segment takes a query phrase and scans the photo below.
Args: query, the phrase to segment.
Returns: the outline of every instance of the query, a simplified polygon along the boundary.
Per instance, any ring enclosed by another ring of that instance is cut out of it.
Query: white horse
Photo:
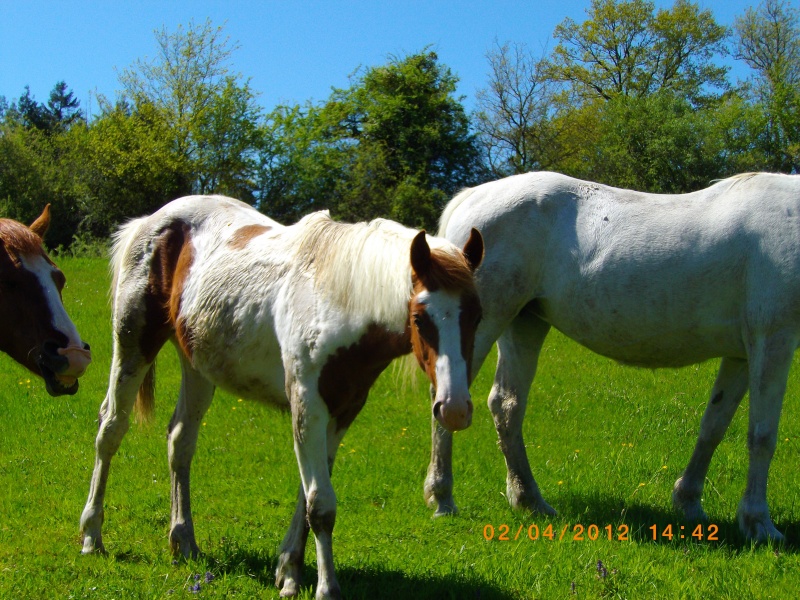
[[[339,597],[340,591],[333,568],[332,537],[337,504],[329,473],[341,439],[365,403],[371,385],[394,358],[413,351],[436,389],[433,414],[448,431],[468,427],[473,411],[468,389],[473,340],[481,310],[472,273],[483,257],[481,234],[474,232],[462,251],[447,242],[384,220],[352,225],[333,222],[325,213],[315,213],[286,228],[244,204],[225,197],[190,197],[176,200],[149,217],[133,221],[119,231],[113,253],[113,326],[114,348],[108,393],[101,407],[96,459],[88,500],[81,518],[84,553],[104,552],[101,534],[104,495],[110,462],[128,428],[133,404],[146,412],[153,410],[153,364],[163,344],[171,339],[179,352],[182,370],[180,396],[169,427],[168,448],[172,484],[170,542],[173,552],[194,557],[198,552],[190,509],[189,472],[200,425],[217,385],[240,395],[291,409],[295,450],[302,480],[295,516],[281,547],[276,579],[282,597],[297,595],[309,526],[315,534],[318,566],[317,598]]]
[[[758,540],[783,538],[770,518],[766,497],[768,469],[775,449],[779,417],[791,362],[800,337],[800,175],[744,174],[721,181],[702,191],[681,195],[655,195],[614,188],[547,172],[514,176],[463,191],[451,200],[441,217],[440,235],[456,243],[465,240],[474,226],[482,232],[486,246],[485,263],[475,277],[485,316],[477,332],[473,362],[476,373],[496,340],[499,350],[494,384],[488,400],[507,465],[507,496],[512,506],[555,515],[555,511],[544,501],[531,472],[522,437],[522,422],[541,347],[551,326],[593,351],[625,364],[647,367],[681,367],[721,356],[721,366],[700,426],[699,438],[687,468],[674,485],[673,502],[689,520],[706,519],[700,499],[710,461],[746,391],[750,390],[748,481],[738,512],[739,527],[747,537]],[[425,485],[426,500],[441,514],[455,510],[452,496],[451,435],[434,427],[432,459]]]

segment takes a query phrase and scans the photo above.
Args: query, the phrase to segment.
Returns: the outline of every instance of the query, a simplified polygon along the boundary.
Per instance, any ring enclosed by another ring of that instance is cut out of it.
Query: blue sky
[[[537,54],[554,47],[553,30],[568,16],[581,23],[591,0],[542,0],[380,1],[204,0],[200,1],[46,0],[0,0],[0,93],[10,101],[19,97],[27,84],[37,101],[44,102],[56,81],[65,80],[86,109],[98,108],[93,93],[113,98],[118,88],[118,73],[136,61],[156,55],[153,31],[164,27],[173,32],[179,25],[211,19],[214,24],[225,26],[226,33],[241,46],[233,57],[233,68],[249,78],[262,106],[268,111],[280,103],[300,103],[325,100],[333,87],[349,87],[348,76],[358,68],[385,64],[391,55],[401,57],[430,46],[460,80],[458,91],[469,111],[474,107],[475,92],[488,82],[487,52],[498,42],[523,42]],[[729,25],[753,3],[742,0],[699,0],[700,7],[711,9],[719,23]],[[659,0],[657,6],[673,5]]]

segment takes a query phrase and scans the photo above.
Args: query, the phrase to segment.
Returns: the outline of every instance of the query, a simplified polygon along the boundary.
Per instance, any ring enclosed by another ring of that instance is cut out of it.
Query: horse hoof
[[[330,587],[326,585],[319,585],[315,596],[316,600],[341,600],[342,596],[341,591],[338,585]]]
[[[677,511],[681,512],[686,520],[690,522],[707,522],[709,519],[702,506],[700,499],[699,494],[688,491],[683,486],[682,478],[677,480],[673,488],[672,497],[673,506]]]
[[[284,581],[280,591],[280,598],[291,598],[297,596],[299,592],[299,585],[297,581],[289,577],[287,577]]]
[[[93,555],[91,554],[106,556],[107,552],[101,540],[95,540],[88,536],[84,538],[83,547],[81,553],[84,555]]]
[[[781,543],[785,541],[784,536],[775,527],[769,516],[756,516],[750,515],[740,512],[738,516],[739,528],[746,538],[759,544],[772,542],[777,543]]]
[[[532,500],[524,495],[518,497],[509,496],[509,500],[512,510],[519,512],[523,512],[528,511],[532,513],[547,516],[555,516],[559,513],[551,506],[539,495]]]

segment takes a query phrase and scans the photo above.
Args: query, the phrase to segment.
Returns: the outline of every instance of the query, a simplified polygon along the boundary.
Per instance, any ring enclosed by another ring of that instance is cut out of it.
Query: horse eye
[[[414,325],[418,328],[419,328],[422,322],[420,315],[414,314],[412,318],[413,318]]]

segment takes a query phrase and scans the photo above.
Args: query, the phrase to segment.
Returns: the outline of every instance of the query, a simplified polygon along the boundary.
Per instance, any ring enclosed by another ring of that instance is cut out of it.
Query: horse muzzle
[[[435,400],[433,407],[433,414],[441,426],[448,431],[453,432],[465,429],[470,426],[472,420],[473,406],[471,399],[469,397],[458,399],[452,398],[445,400]]]
[[[85,343],[81,346],[74,345],[62,347],[53,342],[46,342],[42,347],[42,351],[37,363],[45,382],[47,391],[51,396],[72,395],[76,393],[79,387],[78,378],[83,375],[91,361],[91,351],[89,345]]]

